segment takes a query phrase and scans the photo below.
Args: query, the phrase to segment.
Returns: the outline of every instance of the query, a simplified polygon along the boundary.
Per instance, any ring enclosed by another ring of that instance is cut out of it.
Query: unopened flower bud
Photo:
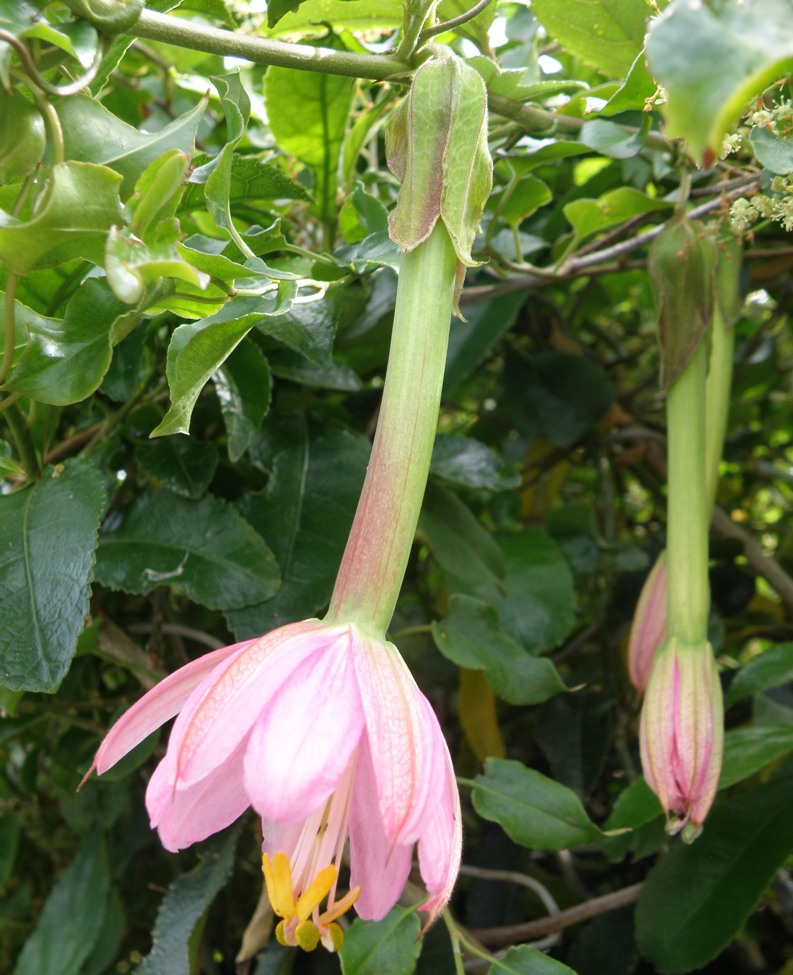
[[[667,593],[666,580],[666,553],[662,552],[645,581],[634,615],[629,637],[627,660],[630,680],[640,694],[644,691],[649,677],[656,651],[664,643],[666,636]]]

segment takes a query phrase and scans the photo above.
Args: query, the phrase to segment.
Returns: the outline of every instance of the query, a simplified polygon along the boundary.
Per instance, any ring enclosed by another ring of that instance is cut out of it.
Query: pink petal
[[[221,667],[196,690],[176,720],[171,734],[169,750],[175,753],[177,777],[180,787],[189,786],[199,781],[223,763],[249,733],[267,702],[305,657],[313,653],[326,642],[328,629],[313,619],[281,627],[249,645],[247,649]]]
[[[251,805],[243,785],[243,760],[244,748],[241,744],[215,772],[188,788],[175,788],[176,775],[175,762],[169,751],[155,770],[146,791],[146,804],[152,827],[158,829],[162,844],[169,851],[176,852],[225,828],[237,819]]]
[[[442,911],[451,895],[459,870],[462,847],[462,830],[459,797],[453,766],[447,750],[445,757],[445,773],[441,779],[442,787],[436,801],[427,811],[425,825],[418,844],[420,872],[430,897],[420,909],[429,913],[427,926],[433,922]]]
[[[297,845],[304,827],[304,821],[287,824],[277,823],[263,818],[262,823],[263,841],[262,850],[271,856],[278,852],[284,852],[291,856]]]
[[[214,669],[233,655],[241,652],[255,641],[245,641],[210,652],[184,666],[161,681],[130,708],[113,726],[104,739],[97,752],[91,771],[96,768],[99,774],[104,773],[153,732],[180,711],[191,694]]]
[[[350,887],[361,886],[361,891],[355,907],[358,915],[367,920],[379,920],[394,906],[404,888],[412,864],[412,845],[395,844],[388,836],[378,815],[378,791],[372,756],[368,741],[364,737],[359,753],[353,790],[350,818],[350,862],[351,868]]]
[[[360,740],[364,727],[363,713],[353,663],[350,634],[347,630],[300,663],[269,701],[267,708],[256,722],[248,742],[245,759],[246,787],[254,807],[264,818],[278,822],[301,820],[322,806],[334,790]]]
[[[392,840],[402,839],[401,831],[422,794],[421,768],[422,756],[421,719],[417,702],[415,686],[395,646],[362,639],[356,647],[355,663],[367,730],[367,739],[371,750],[378,807],[385,832]]]

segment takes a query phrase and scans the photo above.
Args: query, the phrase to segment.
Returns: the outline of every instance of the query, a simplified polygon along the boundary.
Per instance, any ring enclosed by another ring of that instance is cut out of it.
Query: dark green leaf
[[[744,728],[732,729],[726,732],[724,742],[724,756],[719,788],[724,789],[749,777],[793,750],[793,725],[787,724],[761,725]]]
[[[440,478],[463,487],[496,491],[515,489],[520,483],[520,476],[516,473],[509,473],[502,459],[491,449],[481,442],[472,438],[460,436],[440,435],[436,437],[432,456],[431,473]]]
[[[643,5],[632,0],[533,0],[532,11],[547,30],[566,50],[597,68],[609,77],[624,77],[644,45],[645,22],[649,12]]]
[[[198,947],[193,938],[193,934],[215,897],[227,881],[232,871],[236,846],[240,830],[236,827],[209,839],[201,847],[199,864],[190,872],[182,875],[171,883],[159,909],[153,932],[153,948],[136,971],[136,975],[191,975],[195,970],[195,959]]]
[[[6,812],[0,816],[0,893],[4,889],[12,875],[16,861],[20,835],[19,818],[15,812]]]
[[[68,670],[88,608],[96,536],[105,501],[103,480],[98,470],[87,460],[71,460],[48,470],[37,485],[0,497],[0,576],[2,624],[0,628],[0,683],[10,688],[43,691],[55,691]]]
[[[95,833],[84,844],[76,858],[54,887],[48,897],[36,928],[24,945],[14,970],[14,975],[77,975],[98,939],[104,920],[110,879],[104,843]]]
[[[725,704],[728,708],[737,701],[750,695],[793,681],[793,643],[785,643],[772,647],[754,658],[736,674],[730,685],[725,698]]]
[[[782,771],[769,782],[746,794],[717,805],[709,815],[702,836],[690,845],[678,844],[660,860],[644,882],[636,911],[637,939],[641,954],[663,975],[688,972],[706,965],[737,935],[779,866],[793,849],[793,817],[790,812],[793,795],[793,767],[789,761]]]
[[[191,499],[198,499],[206,492],[214,475],[218,460],[217,448],[211,443],[202,443],[187,437],[177,435],[156,440],[140,443],[135,450],[142,469],[160,485],[175,493]]]
[[[356,919],[350,927],[339,955],[343,975],[412,975],[421,949],[420,931],[421,925],[414,909],[395,907],[381,921],[371,922]]]
[[[438,649],[448,658],[462,667],[484,670],[489,684],[500,697],[513,704],[538,704],[567,689],[551,661],[546,658],[532,656],[501,629],[496,611],[485,603],[467,596],[452,595],[446,619],[441,623],[433,623],[432,632]]]
[[[44,120],[37,108],[27,99],[20,94],[0,89],[0,183],[4,183],[27,176],[36,166],[42,158],[46,142]]]
[[[751,130],[750,137],[752,147],[759,162],[769,171],[776,174],[786,175],[793,172],[793,139],[778,137],[767,129],[760,127],[756,127]]]
[[[229,610],[243,607],[270,597],[278,589],[279,575],[274,557],[262,539],[232,507],[216,498],[207,496],[198,501],[188,501],[166,491],[151,491],[111,517],[100,537],[95,577],[102,584],[129,592],[144,594],[161,585],[169,585],[194,601],[213,609]]]
[[[515,761],[490,758],[485,764],[485,773],[476,777],[472,795],[473,806],[481,817],[498,823],[516,843],[535,849],[562,850],[598,839],[602,833],[590,820],[574,791]]]
[[[736,123],[750,100],[788,71],[793,61],[793,9],[787,0],[754,0],[752,4],[724,3],[692,5],[685,0],[675,0],[651,26],[648,39],[647,53],[651,71],[666,91],[665,110],[668,136],[687,138],[691,155],[709,165],[718,156],[723,137]]]
[[[245,201],[299,200],[310,201],[312,197],[301,184],[293,180],[280,168],[267,162],[261,155],[240,155],[234,152],[232,161],[228,189],[228,198],[233,204]],[[193,171],[190,177],[190,185],[182,200],[181,206],[187,210],[203,208],[204,203],[204,192],[201,188],[209,177],[202,167]]]
[[[444,380],[444,390],[453,390],[474,371],[487,356],[494,345],[511,327],[524,300],[524,294],[514,293],[488,301],[462,307],[466,322],[453,319],[450,330],[449,343]]]
[[[83,257],[98,265],[102,263],[107,233],[112,225],[122,222],[122,214],[118,195],[120,178],[112,169],[87,163],[75,162],[56,165],[52,168],[49,182],[43,193],[34,215],[26,222],[0,210],[0,258],[11,269],[23,276],[36,267],[51,267],[76,257]]]
[[[122,199],[130,195],[136,182],[147,166],[169,150],[178,149],[189,155],[193,154],[196,133],[206,106],[206,100],[202,99],[194,108],[158,131],[152,133],[142,132],[113,115],[98,101],[82,94],[58,100],[56,106],[64,131],[66,156],[71,159],[104,165],[124,177],[121,188]]]
[[[250,449],[251,458],[271,474],[267,487],[260,495],[247,495],[240,503],[241,512],[261,533],[274,552],[281,569],[283,584],[275,598],[245,610],[227,614],[230,626],[240,639],[266,632],[284,623],[313,616],[327,605],[353,518],[370,453],[370,444],[365,437],[334,423],[279,418]]]
[[[627,131],[620,125],[605,119],[597,119],[585,122],[581,129],[578,137],[581,142],[602,155],[617,159],[625,159],[633,157],[642,149],[645,137],[649,130],[650,116],[645,114],[640,119],[640,123],[636,131]]]
[[[501,957],[494,960],[488,970],[488,975],[576,975],[569,967],[549,957],[539,950],[528,945],[521,945],[510,949]]]
[[[271,384],[270,370],[266,359],[254,343],[248,343],[233,351],[214,376],[215,390],[219,400],[228,436],[228,453],[231,461],[236,462],[247,449],[253,437],[258,430],[270,404]]]

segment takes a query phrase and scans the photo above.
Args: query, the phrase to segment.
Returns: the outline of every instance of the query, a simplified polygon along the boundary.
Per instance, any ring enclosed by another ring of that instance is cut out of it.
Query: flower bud
[[[674,834],[681,831],[684,841],[691,842],[698,836],[716,794],[721,768],[723,745],[723,705],[721,687],[710,643],[686,644],[672,636],[656,654],[646,691],[641,717],[640,740],[643,770],[647,782],[659,798],[667,819],[667,833]]]
[[[629,637],[627,659],[629,676],[633,685],[640,694],[644,691],[649,677],[656,651],[664,643],[666,636],[667,593],[666,580],[666,553],[662,551],[645,581],[634,615]]]

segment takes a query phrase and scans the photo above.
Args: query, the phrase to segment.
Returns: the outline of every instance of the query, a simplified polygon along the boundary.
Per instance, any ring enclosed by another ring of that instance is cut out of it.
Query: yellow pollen
[[[329,865],[319,871],[296,899],[289,857],[281,851],[271,855],[263,854],[262,861],[265,882],[268,895],[273,912],[282,919],[276,927],[276,938],[280,944],[300,947],[307,951],[313,951],[320,941],[331,952],[339,951],[344,939],[343,929],[335,923],[357,900],[361,889],[358,885],[337,901],[332,898],[324,912],[319,912],[320,903],[331,893],[338,879],[338,872],[335,866]]]

